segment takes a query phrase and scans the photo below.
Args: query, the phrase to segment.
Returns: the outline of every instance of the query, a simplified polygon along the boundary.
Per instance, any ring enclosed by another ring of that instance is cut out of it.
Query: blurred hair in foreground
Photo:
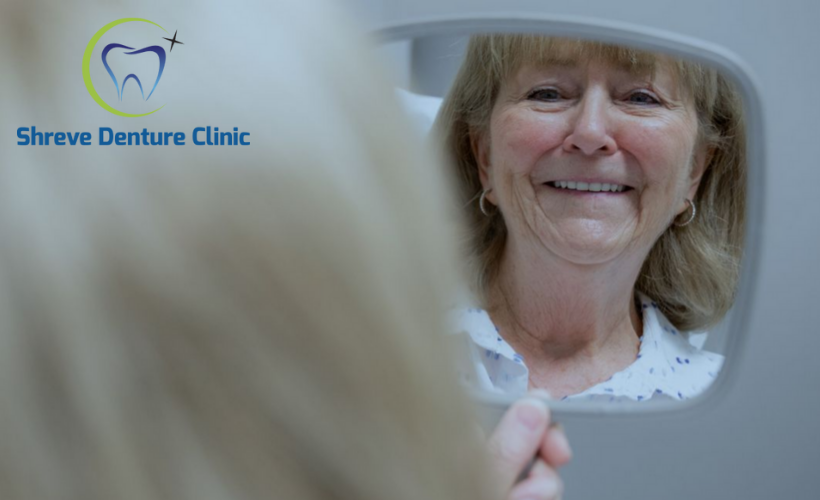
[[[196,100],[218,85],[191,91],[148,119],[120,120],[100,109],[86,94],[67,95],[79,73],[80,46],[65,31],[79,23],[90,37],[103,23],[82,21],[101,4],[10,0],[0,5],[0,123],[0,402],[0,496],[4,499],[319,499],[482,499],[464,400],[447,367],[450,355],[442,346],[444,310],[458,281],[453,227],[441,215],[446,212],[443,173],[420,150],[385,81],[364,58],[365,46],[341,26],[333,6],[315,0],[240,9],[207,2],[152,9],[176,20],[196,15],[200,32],[223,30],[218,39],[179,37],[202,73],[233,76],[230,94]],[[34,124],[50,130],[83,130],[90,122],[120,130],[190,130],[206,120],[251,130],[253,146],[242,148],[152,147],[25,148],[11,143],[16,127]],[[238,29],[252,18],[258,25]],[[110,7],[111,21],[122,13]]]

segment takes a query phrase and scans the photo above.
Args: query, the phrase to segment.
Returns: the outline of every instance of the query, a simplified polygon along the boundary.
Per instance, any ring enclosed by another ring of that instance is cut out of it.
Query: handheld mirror
[[[453,310],[453,332],[458,354],[454,364],[489,422],[498,418],[510,403],[536,387],[553,395],[553,411],[597,414],[681,410],[729,391],[735,362],[740,355],[753,284],[762,200],[762,120],[755,86],[737,58],[719,47],[665,33],[611,23],[530,17],[518,19],[453,19],[388,27],[379,32],[381,58],[394,74],[397,95],[420,132],[443,153],[467,227],[463,254],[470,281],[471,298]]]

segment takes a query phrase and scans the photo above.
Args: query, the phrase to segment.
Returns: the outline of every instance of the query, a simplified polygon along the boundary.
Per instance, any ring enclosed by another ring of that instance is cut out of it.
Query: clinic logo
[[[104,109],[116,115],[126,117],[139,117],[149,115],[163,108],[164,104],[160,105],[151,111],[140,113],[131,113],[124,111],[123,99],[127,96],[129,102],[139,101],[148,104],[152,103],[151,99],[161,81],[169,57],[164,47],[158,44],[150,44],[156,35],[150,36],[152,28],[146,25],[145,35],[137,38],[149,41],[149,45],[139,48],[135,48],[134,32],[121,33],[113,32],[120,37],[130,37],[130,40],[117,40],[107,44],[103,47],[100,55],[93,57],[95,48],[100,39],[111,30],[126,23],[145,23],[155,26],[170,35],[163,27],[147,19],[137,18],[123,18],[109,23],[96,32],[87,45],[82,59],[82,74],[87,89],[91,97]],[[150,61],[139,60],[143,69],[152,67],[150,75],[143,73],[142,78],[130,70],[114,70],[110,60],[112,56],[121,58],[125,66],[129,65],[129,59],[138,56],[143,58],[148,57]],[[106,100],[99,93],[92,80],[92,70],[101,66],[110,78],[107,82],[97,82],[102,91],[112,97],[116,90],[116,100],[110,98]],[[158,37],[171,43],[168,52],[172,52],[174,45],[184,45],[177,38],[177,31],[172,38]],[[102,85],[108,85],[108,90],[103,90]],[[158,68],[154,74],[152,68]],[[152,62],[156,60],[156,67]],[[148,110],[154,106],[147,106]]]

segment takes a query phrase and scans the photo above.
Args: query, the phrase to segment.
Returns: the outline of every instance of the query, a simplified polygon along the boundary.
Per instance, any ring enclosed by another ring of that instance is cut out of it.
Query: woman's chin
[[[624,236],[628,234],[623,227],[617,230],[593,225],[571,231],[564,231],[546,236],[542,240],[546,247],[559,257],[570,262],[583,265],[601,264],[612,261],[626,250],[629,245],[630,239]]]
[[[555,249],[554,253],[566,261],[580,265],[593,265],[602,264],[613,261],[620,253],[616,248],[599,248],[601,247],[592,248],[588,247],[584,248],[566,248]]]

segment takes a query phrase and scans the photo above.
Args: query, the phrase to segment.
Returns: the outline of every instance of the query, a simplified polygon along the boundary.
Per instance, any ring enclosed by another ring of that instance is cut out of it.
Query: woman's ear
[[[688,200],[694,200],[702,178],[711,163],[715,153],[715,148],[703,146],[696,153],[693,159],[692,168],[689,178],[689,188],[687,194]],[[683,201],[683,205],[679,210],[679,214],[688,209],[688,204]]]
[[[482,187],[485,191],[492,188],[489,172],[490,171],[488,147],[485,138],[483,134],[471,128],[469,134],[472,152],[477,164],[479,176]]]

